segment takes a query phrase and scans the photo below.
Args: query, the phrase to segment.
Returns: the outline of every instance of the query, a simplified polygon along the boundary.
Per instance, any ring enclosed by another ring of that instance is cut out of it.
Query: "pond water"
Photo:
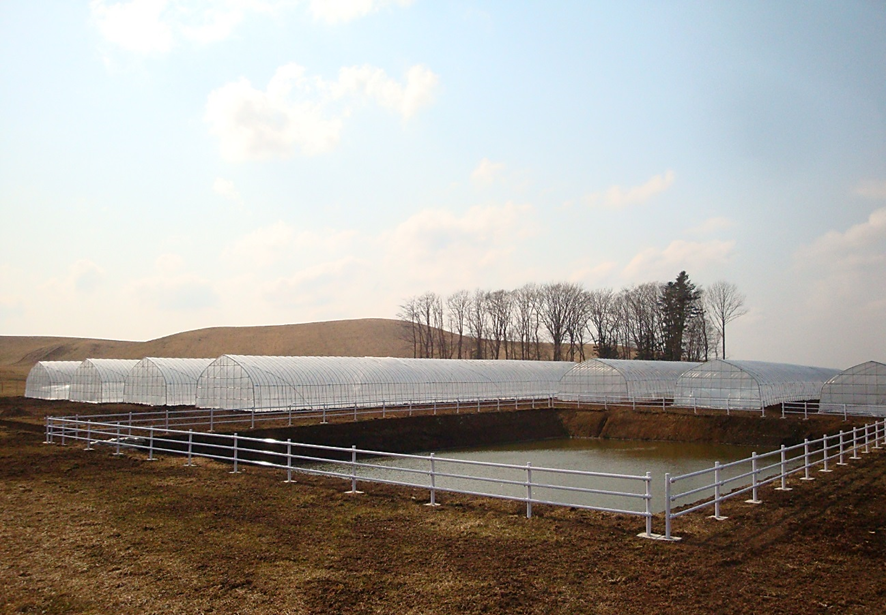
[[[643,476],[650,471],[652,478],[652,511],[664,511],[664,474],[680,475],[711,467],[718,461],[722,464],[751,457],[753,452],[760,454],[769,451],[761,447],[700,443],[587,439],[558,439],[475,449],[437,451],[434,460],[434,483],[437,488],[501,495],[518,498],[526,496],[527,464],[531,464],[532,498],[544,501],[627,510],[641,511],[645,508],[642,500],[596,493],[592,494],[538,486],[538,483],[627,493],[644,493],[644,482],[608,477],[590,477],[546,472],[544,468]],[[359,468],[358,476],[374,480],[408,482],[421,487],[430,487],[429,459],[374,458],[359,460],[372,466]],[[680,482],[674,492],[683,492],[712,483],[715,478],[710,474]],[[752,466],[748,463],[721,471],[721,479],[750,471]],[[713,489],[705,490],[676,502],[677,506],[713,496]],[[518,465],[519,470],[482,465],[484,463]],[[773,475],[775,470],[760,472],[760,478]],[[506,483],[483,481],[491,476]],[[767,464],[776,463],[771,457]]]

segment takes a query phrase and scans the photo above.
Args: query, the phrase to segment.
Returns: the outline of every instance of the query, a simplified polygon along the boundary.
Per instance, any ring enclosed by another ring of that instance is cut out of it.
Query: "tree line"
[[[403,301],[397,316],[408,325],[406,331],[413,348],[413,357],[584,361],[590,357],[651,360],[700,361],[726,356],[726,325],[747,312],[744,306],[745,298],[731,282],[719,281],[706,288],[695,285],[684,270],[674,280],[666,283],[650,282],[615,291],[609,288],[588,290],[574,283],[527,284],[514,290],[459,290],[445,297],[429,291]]]

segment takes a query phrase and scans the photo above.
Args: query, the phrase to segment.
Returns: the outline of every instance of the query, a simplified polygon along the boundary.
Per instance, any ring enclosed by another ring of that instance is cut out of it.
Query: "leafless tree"
[[[458,290],[447,298],[448,317],[447,319],[449,330],[457,335],[456,346],[453,353],[455,357],[459,359],[463,358],[463,350],[464,334],[471,302],[471,294],[466,290]]]
[[[557,283],[546,284],[541,287],[541,307],[540,314],[542,323],[550,337],[552,344],[552,360],[557,361],[563,360],[562,346],[564,340],[567,336],[570,323],[574,318],[574,311],[581,288],[574,284],[561,282]]]
[[[487,308],[489,315],[491,345],[490,352],[490,358],[496,359],[500,358],[502,347],[504,348],[504,358],[509,359],[509,350],[508,343],[510,335],[511,315],[513,305],[511,293],[505,290],[498,290],[487,294]]]
[[[727,324],[749,312],[744,306],[745,296],[739,292],[735,284],[723,281],[716,281],[704,291],[704,301],[715,329],[721,338],[722,348],[722,358],[726,359],[726,337],[725,330]]]
[[[472,354],[474,359],[481,359],[485,358],[485,353],[484,349],[485,343],[484,337],[487,333],[488,325],[487,298],[488,292],[477,289],[473,293],[468,314],[468,323],[469,331],[474,341],[474,350]]]
[[[521,360],[539,359],[538,349],[540,345],[539,340],[539,330],[540,326],[539,315],[539,288],[534,284],[527,284],[512,292],[513,302],[512,318],[514,322],[512,328],[519,343],[519,355]]]
[[[659,307],[659,300],[662,284],[655,282],[649,282],[623,291],[622,306],[622,321],[625,335],[634,349],[636,359],[653,360],[659,358],[661,349],[661,317]]]
[[[618,336],[619,312],[616,297],[611,288],[599,290],[588,291],[588,328],[595,346],[597,356],[601,358],[618,358]]]

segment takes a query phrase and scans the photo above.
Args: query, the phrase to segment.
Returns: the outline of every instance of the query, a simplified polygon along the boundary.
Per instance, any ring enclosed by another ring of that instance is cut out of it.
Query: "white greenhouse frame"
[[[820,412],[835,412],[843,414],[872,414],[886,417],[886,364],[875,361],[869,361],[847,369],[830,379],[821,388]]]
[[[767,362],[717,359],[702,364],[685,372],[678,380],[675,393],[674,404],[678,406],[720,409],[760,409],[784,402],[819,400],[823,383],[840,372],[835,369]]]
[[[689,362],[601,359],[591,359],[574,366],[561,380],[558,389],[558,399],[563,401],[594,402],[618,401],[625,400],[637,401],[670,400],[674,398],[676,384],[679,377],[686,371],[701,364],[697,362]]]
[[[236,409],[325,409],[359,407],[378,407],[425,403],[509,399],[546,399],[556,396],[559,380],[574,364],[565,362],[380,358],[372,357],[288,357],[224,355],[209,365],[198,380],[196,405],[201,408]]]
[[[73,401],[92,403],[118,403],[123,401],[124,385],[127,374],[138,362],[138,360],[114,359],[85,359],[73,373],[69,399]]]
[[[53,400],[69,400],[70,388],[73,375],[77,368],[81,365],[81,361],[39,361],[30,370],[26,380],[25,397],[38,399]]]
[[[164,358],[146,357],[140,361],[130,370],[125,379],[123,398],[123,402],[159,406],[194,406],[196,402],[197,380],[204,370],[215,359],[207,358]]]

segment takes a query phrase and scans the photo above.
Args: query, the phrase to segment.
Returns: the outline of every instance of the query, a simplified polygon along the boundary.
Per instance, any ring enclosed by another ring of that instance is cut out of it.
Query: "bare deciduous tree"
[[[741,316],[746,314],[748,310],[744,308],[745,296],[739,292],[735,284],[723,281],[716,281],[704,291],[704,301],[715,329],[721,338],[722,348],[722,358],[726,359],[726,337],[725,333],[726,325]]]
[[[471,294],[466,290],[458,290],[447,298],[448,319],[449,330],[457,334],[456,348],[454,350],[455,357],[459,359],[463,358],[463,348],[464,334],[471,302]]]

